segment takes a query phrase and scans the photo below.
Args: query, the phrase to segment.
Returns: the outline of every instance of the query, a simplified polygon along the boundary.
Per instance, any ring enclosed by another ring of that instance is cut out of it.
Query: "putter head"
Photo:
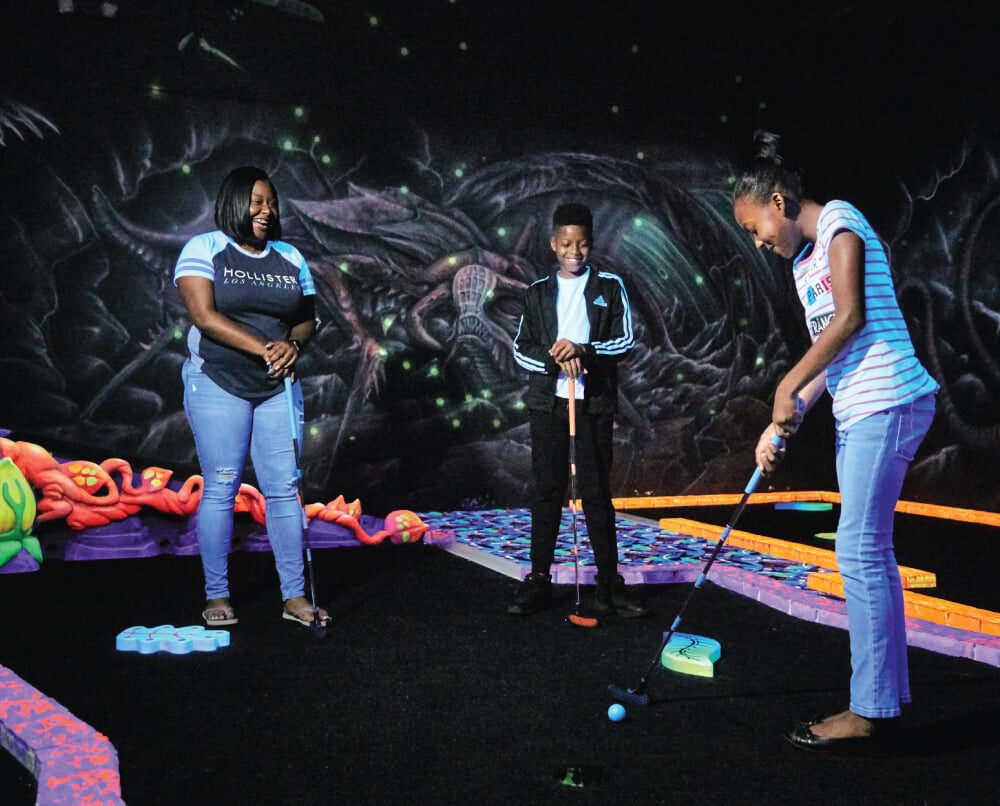
[[[592,628],[597,627],[599,623],[597,618],[584,616],[577,613],[572,613],[566,619],[572,624],[579,627]]]
[[[309,623],[309,628],[317,638],[321,638],[325,637],[327,629],[325,625],[318,620],[315,620]]]
[[[613,684],[608,687],[609,694],[616,700],[638,706],[644,706],[649,704],[650,700],[648,695],[640,691],[622,687]]]

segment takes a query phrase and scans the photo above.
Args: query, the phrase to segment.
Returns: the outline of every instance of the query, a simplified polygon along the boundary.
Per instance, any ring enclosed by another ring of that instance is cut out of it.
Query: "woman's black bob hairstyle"
[[[251,217],[249,211],[251,197],[254,185],[259,181],[264,181],[270,184],[276,200],[278,195],[273,183],[266,172],[254,166],[242,166],[231,171],[222,182],[216,199],[214,215],[216,226],[229,237],[241,244],[253,243],[255,239],[253,234]],[[275,209],[275,219],[268,233],[269,240],[277,240],[281,238],[280,214]]]

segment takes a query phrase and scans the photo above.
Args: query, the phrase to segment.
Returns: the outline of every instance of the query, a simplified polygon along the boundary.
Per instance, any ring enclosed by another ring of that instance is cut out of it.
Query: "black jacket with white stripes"
[[[583,363],[587,373],[584,379],[586,410],[592,413],[612,413],[617,411],[617,364],[634,344],[634,337],[628,296],[623,282],[618,275],[591,267],[584,292],[590,328],[590,340],[584,347]],[[514,342],[514,359],[530,373],[525,403],[530,410],[550,411],[554,408],[559,366],[548,352],[557,339],[558,329],[557,308],[558,286],[556,269],[529,286],[524,295],[524,308]]]

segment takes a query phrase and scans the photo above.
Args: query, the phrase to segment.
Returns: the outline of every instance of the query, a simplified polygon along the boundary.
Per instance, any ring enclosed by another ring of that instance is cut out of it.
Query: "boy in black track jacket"
[[[525,400],[529,415],[534,483],[532,510],[531,551],[532,570],[518,588],[508,613],[525,616],[544,607],[552,597],[550,573],[569,475],[568,378],[574,378],[576,387],[576,449],[578,490],[597,567],[597,589],[591,606],[597,616],[616,612],[623,617],[643,616],[648,612],[627,595],[623,578],[618,572],[618,552],[609,480],[613,454],[613,420],[617,407],[617,365],[634,343],[628,296],[620,276],[592,268],[587,261],[592,248],[592,212],[584,204],[563,204],[554,212],[551,243],[559,268],[531,285],[525,293],[524,308],[514,346],[515,361],[531,373]]]

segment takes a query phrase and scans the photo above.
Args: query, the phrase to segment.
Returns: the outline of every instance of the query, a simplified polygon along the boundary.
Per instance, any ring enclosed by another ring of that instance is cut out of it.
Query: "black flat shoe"
[[[864,756],[883,756],[891,754],[895,745],[894,739],[898,736],[899,731],[897,722],[875,729],[872,734],[864,736],[835,738],[819,736],[813,733],[810,727],[822,720],[800,722],[783,734],[791,744],[803,749],[834,754]],[[888,724],[891,720],[882,720]]]

